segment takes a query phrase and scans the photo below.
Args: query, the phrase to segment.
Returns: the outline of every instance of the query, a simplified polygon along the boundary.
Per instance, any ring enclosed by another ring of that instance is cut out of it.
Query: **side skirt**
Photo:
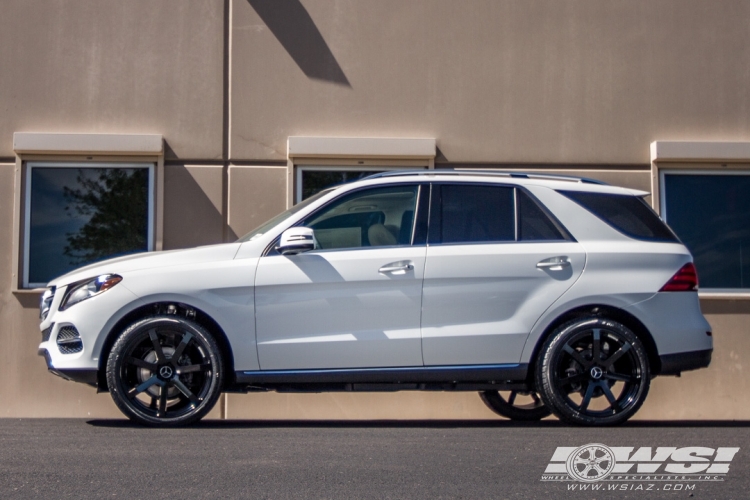
[[[424,390],[448,391],[453,390],[473,391],[486,390],[528,390],[526,379],[528,364],[503,364],[495,365],[421,367],[314,370],[281,370],[239,371],[235,373],[236,386],[229,390],[240,392],[272,390],[282,392],[377,391]]]

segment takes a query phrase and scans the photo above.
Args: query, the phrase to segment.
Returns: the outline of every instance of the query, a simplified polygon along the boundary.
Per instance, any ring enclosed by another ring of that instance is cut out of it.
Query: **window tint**
[[[27,179],[27,205],[24,274],[24,286],[45,286],[48,281],[81,266],[112,257],[149,250],[151,246],[149,230],[150,184],[150,164],[132,164],[115,167],[108,165],[79,167],[69,163],[29,163]]]
[[[563,240],[567,239],[558,227],[530,196],[521,189],[517,189],[516,192],[519,215],[519,230],[518,239],[522,241],[557,240]]]
[[[412,232],[418,189],[418,185],[408,185],[362,190],[345,196],[333,202],[308,218],[302,225],[313,229],[320,249],[330,249],[404,245],[411,244]]]
[[[646,202],[642,198],[631,195],[620,195],[600,193],[565,191],[559,191],[564,195],[575,201],[614,228],[632,238],[644,240],[673,242],[678,240],[672,232],[661,220]]]
[[[750,289],[750,195],[750,177],[747,173],[722,175],[665,173],[664,178],[662,206],[666,220],[693,254],[702,289]]]
[[[429,241],[433,244],[442,243],[461,243],[515,241],[515,218],[513,188],[499,186],[465,185],[434,185],[433,192],[437,194],[434,200],[431,216]]]

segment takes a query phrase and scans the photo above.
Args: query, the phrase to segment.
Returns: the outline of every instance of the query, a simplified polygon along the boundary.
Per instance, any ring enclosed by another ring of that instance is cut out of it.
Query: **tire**
[[[643,403],[649,391],[650,377],[648,357],[642,343],[633,332],[618,322],[604,318],[590,317],[572,321],[556,329],[542,347],[536,367],[536,387],[545,405],[562,421],[573,424],[593,426],[617,425],[624,422],[636,413]]]
[[[544,404],[535,392],[531,392],[511,391],[507,392],[507,398],[499,391],[490,391],[479,392],[480,397],[487,407],[499,415],[517,421],[537,421],[550,415],[551,411]],[[524,397],[524,401],[519,402],[516,398],[520,395]]]
[[[173,427],[191,424],[203,418],[212,408],[220,396],[224,376],[223,363],[219,348],[214,338],[201,326],[184,318],[173,316],[153,316],[141,320],[128,327],[115,342],[107,362],[106,373],[110,393],[116,405],[131,420],[146,426]]]

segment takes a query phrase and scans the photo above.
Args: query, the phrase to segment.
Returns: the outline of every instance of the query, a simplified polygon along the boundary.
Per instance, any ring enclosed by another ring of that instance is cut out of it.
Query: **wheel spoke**
[[[179,379],[178,377],[175,377],[171,380],[181,393],[189,399],[192,403],[197,405],[200,401]]]
[[[581,381],[586,378],[587,373],[577,373],[567,377],[559,379],[558,385],[562,388],[563,387],[569,386],[577,382]],[[576,392],[572,388],[569,392]]]
[[[541,401],[537,393],[535,392],[531,392],[531,396],[533,401],[534,401],[535,405],[539,405],[539,404]]]
[[[146,362],[146,361],[138,358],[132,357],[126,358],[126,363],[134,365],[140,368],[146,369],[154,373],[157,369],[157,364],[153,363]]]
[[[155,329],[151,329],[149,332],[149,337],[151,340],[153,345],[157,360],[160,364],[166,360],[162,347],[160,343]]]
[[[600,358],[601,346],[601,329],[593,329],[593,334],[592,357],[594,362],[598,362]]]
[[[132,399],[134,397],[143,392],[155,384],[163,385],[163,384],[156,375],[154,375],[142,383],[138,386],[133,388],[129,391],[128,390],[127,396]]]
[[[206,363],[202,364],[199,364],[183,366],[178,366],[175,372],[179,375],[195,372],[201,372],[209,370],[211,367],[211,363]]]
[[[588,386],[584,396],[580,407],[580,411],[586,411],[591,400],[593,395],[594,389],[597,383],[593,382],[589,382]]]
[[[611,390],[608,384],[606,383],[600,383],[600,387],[601,387],[603,391],[613,410],[616,410],[617,400]]]
[[[568,344],[563,345],[563,350],[568,354],[585,369],[590,363],[583,358],[578,351],[577,351]]]
[[[166,414],[167,398],[168,394],[168,390],[166,386],[162,386],[160,389],[159,405],[157,415],[157,417],[164,417]]]
[[[609,367],[632,348],[631,344],[626,343],[612,354],[608,359],[604,360],[604,366],[607,370]]]
[[[191,332],[186,332],[183,336],[181,341],[175,350],[174,354],[172,356],[173,363],[177,363],[183,352],[186,347],[192,338],[193,336]]]
[[[635,379],[631,376],[616,373],[612,372],[608,372],[604,374],[604,378],[610,380],[620,381],[630,383],[634,382]]]
[[[511,405],[513,405],[515,401],[517,395],[517,391],[511,391],[511,392],[508,399],[508,403]]]

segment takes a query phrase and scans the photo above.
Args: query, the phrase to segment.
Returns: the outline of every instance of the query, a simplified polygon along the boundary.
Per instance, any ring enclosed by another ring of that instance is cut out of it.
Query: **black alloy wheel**
[[[638,411],[648,393],[650,378],[648,358],[642,343],[633,332],[618,322],[604,318],[590,317],[570,322],[557,329],[544,344],[536,369],[536,387],[546,406],[562,420],[569,423],[595,426],[620,424],[625,421]]]
[[[201,326],[184,318],[173,316],[154,316],[136,322],[124,331],[114,345],[107,363],[107,380],[111,395],[118,408],[132,420],[145,425],[156,426],[177,426],[190,424],[200,419],[210,411],[220,396],[223,379],[223,365],[219,349],[213,337]]]
[[[530,391],[494,391],[490,390],[479,393],[482,400],[488,408],[499,415],[517,421],[537,421],[550,415],[551,411],[544,404],[536,392]]]

